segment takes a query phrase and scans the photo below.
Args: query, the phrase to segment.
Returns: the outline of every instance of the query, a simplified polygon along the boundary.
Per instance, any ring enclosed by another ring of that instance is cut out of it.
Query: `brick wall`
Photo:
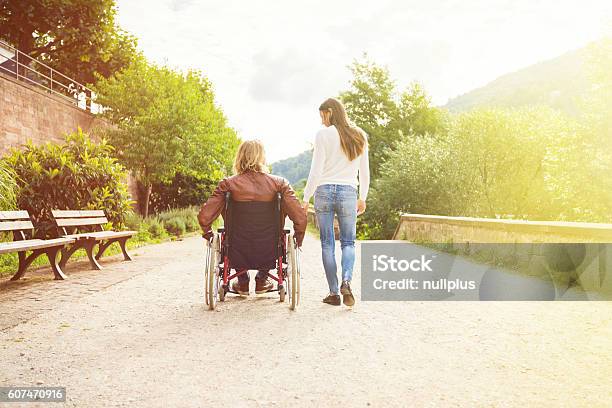
[[[33,86],[0,73],[0,156],[8,152],[10,148],[21,146],[29,140],[36,144],[63,140],[64,135],[73,131],[80,127],[94,139],[98,135],[100,130],[112,126],[107,122],[78,107],[61,97],[48,93],[44,89]],[[130,176],[127,181],[129,191],[132,197],[137,198],[135,180]]]
[[[6,153],[10,148],[19,146],[30,140],[37,144],[49,141],[58,141],[62,139],[64,134],[72,132],[79,126],[94,137],[100,128],[109,127],[108,123],[81,109],[60,97],[48,93],[44,90],[27,84],[0,73],[0,155]]]

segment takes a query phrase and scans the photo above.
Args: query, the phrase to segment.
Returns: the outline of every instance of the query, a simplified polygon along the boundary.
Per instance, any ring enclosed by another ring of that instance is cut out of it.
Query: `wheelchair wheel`
[[[291,310],[294,310],[299,303],[300,293],[300,279],[299,260],[299,256],[293,234],[288,237],[289,244],[288,247],[288,261],[289,272],[287,277],[289,293],[289,300],[290,298],[289,306]]]
[[[219,279],[219,266],[218,268],[220,253],[220,243],[219,234],[216,233],[211,244],[208,247],[208,253],[205,277],[205,291],[206,303],[211,311],[215,309],[219,293],[220,284]]]
[[[284,302],[285,300],[286,294],[286,290],[284,286],[280,286],[279,288],[280,302]]]

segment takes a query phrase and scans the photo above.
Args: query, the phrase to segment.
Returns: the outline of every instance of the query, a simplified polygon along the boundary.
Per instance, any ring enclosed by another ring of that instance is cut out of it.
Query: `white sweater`
[[[366,200],[368,192],[370,179],[368,152],[367,142],[364,150],[360,156],[351,161],[349,161],[346,155],[341,149],[340,136],[335,126],[331,126],[321,129],[317,134],[315,139],[313,155],[310,172],[306,186],[304,190],[304,201],[308,202],[319,185],[332,184],[350,185],[359,188],[359,199]]]

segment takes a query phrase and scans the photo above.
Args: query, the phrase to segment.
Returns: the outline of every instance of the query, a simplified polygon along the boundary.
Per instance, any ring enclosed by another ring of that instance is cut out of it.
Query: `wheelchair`
[[[287,295],[290,310],[295,310],[300,300],[300,269],[299,252],[294,234],[288,229],[282,229],[281,194],[277,193],[275,200],[270,202],[242,201],[232,201],[231,194],[227,191],[223,213],[224,227],[217,229],[212,239],[206,241],[205,294],[205,300],[209,310],[215,310],[218,301],[223,302],[230,293],[237,294],[230,285],[231,280],[250,270],[269,270],[268,277],[277,282],[277,288],[268,292],[279,292],[280,302],[285,302]]]

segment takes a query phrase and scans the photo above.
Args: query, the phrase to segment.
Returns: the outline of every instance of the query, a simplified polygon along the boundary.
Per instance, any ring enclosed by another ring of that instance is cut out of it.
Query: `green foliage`
[[[124,168],[111,156],[113,148],[104,141],[95,144],[80,130],[67,136],[63,144],[54,144],[48,143],[42,146],[26,145],[24,150],[15,149],[3,160],[14,169],[17,176],[17,208],[29,211],[35,225],[39,225],[39,236],[53,236],[51,216],[51,209],[103,209],[115,229],[124,224],[125,216],[129,213],[131,202],[128,195],[126,182],[127,176]]]
[[[301,201],[303,200],[305,185],[306,187],[307,180],[308,179],[304,178],[300,180],[299,180],[295,183],[292,186],[299,200]]]
[[[118,127],[108,131],[108,137],[117,150],[119,160],[131,170],[142,187],[143,194],[139,199],[142,215],[148,215],[149,196],[154,183],[167,183],[178,173],[197,178],[217,181],[229,172],[233,155],[239,142],[234,130],[228,127],[226,119],[222,112],[215,104],[211,83],[197,71],[189,71],[185,74],[139,60],[123,71],[106,80],[102,80],[96,85],[97,102],[109,108],[103,114]]]
[[[469,203],[466,212],[475,216],[522,218],[534,217],[538,219],[546,216],[546,208],[550,206],[550,199],[544,186],[545,166],[555,144],[562,141],[553,139],[562,135],[562,121],[554,112],[547,110],[522,110],[512,111],[490,110],[476,110],[459,116],[449,134],[450,145],[464,179],[472,182],[462,188],[470,190]]]
[[[198,211],[198,207],[193,206],[188,208],[177,209],[161,212],[157,215],[144,218],[137,214],[133,213],[128,214],[126,218],[126,226],[131,230],[138,231],[137,239],[141,241],[154,241],[168,238],[168,234],[179,237],[187,233],[191,233],[201,231],[197,217]]]
[[[5,162],[0,161],[0,211],[4,211],[11,210],[15,209],[16,199],[16,194],[17,186],[15,178],[15,174],[12,168]]]
[[[171,233],[182,230],[183,225],[185,228],[181,235],[186,232],[195,232],[200,230],[199,222],[197,218],[198,212],[198,208],[194,206],[195,207],[191,207],[180,209],[176,209],[163,212],[157,215],[157,219],[164,224],[165,228]]]
[[[164,225],[167,231],[172,234],[176,236],[181,236],[185,234],[187,230],[185,222],[182,218],[178,217],[174,217],[168,219],[164,221]]]
[[[154,183],[152,187],[152,191],[150,199],[150,211],[155,214],[177,208],[182,208],[192,206],[198,206],[205,202],[217,185],[218,180],[209,178],[204,176],[186,174],[177,172],[171,181],[165,182]]]
[[[612,214],[612,187],[609,176],[612,172],[612,160],[596,142],[598,137],[582,125],[554,111],[542,108],[514,110],[476,110],[459,115],[454,119],[447,135],[443,138],[427,136],[405,137],[398,144],[382,167],[381,176],[374,184],[369,200],[368,210],[360,221],[361,235],[371,238],[389,238],[397,225],[400,212],[441,215],[540,220],[559,220],[609,222]]]
[[[0,24],[3,38],[25,53],[47,64],[83,84],[94,83],[95,74],[107,77],[126,66],[136,56],[136,40],[119,28],[115,22],[116,9],[114,0],[21,0],[17,1],[2,2],[0,9]]]
[[[308,177],[312,159],[312,150],[308,150],[299,154],[299,155],[275,162],[271,166],[271,173],[284,177],[292,184]]]
[[[391,238],[401,212],[458,216],[594,222],[612,222],[612,82],[612,39],[606,38],[580,51],[580,67],[570,66],[570,71],[583,70],[574,83],[560,88],[566,90],[578,84],[584,88],[572,95],[583,95],[583,101],[571,100],[573,110],[530,94],[513,82],[511,92],[522,102],[517,105],[549,104],[562,110],[533,106],[516,109],[482,108],[451,116],[438,115],[435,110],[421,109],[426,119],[410,117],[404,125],[392,119],[400,109],[389,104],[391,83],[385,72],[372,64],[356,73],[372,80],[358,82],[357,92],[349,94],[349,101],[357,106],[355,113],[371,127],[387,122],[383,130],[397,128],[401,131],[391,148],[385,147],[380,160],[380,177],[373,182],[366,213],[358,221],[359,238]],[[550,82],[537,82],[545,88],[564,81],[573,81],[574,77],[566,72],[561,75],[552,69],[554,62],[537,65],[531,72],[530,87],[534,77],[550,76]],[[414,106],[428,106],[419,95],[425,93],[415,88],[411,99]],[[494,83],[501,86],[517,76],[512,75]],[[589,86],[584,86],[584,72],[588,73]],[[367,110],[367,103],[374,103],[374,109]],[[427,124],[419,128],[409,123]],[[474,95],[485,94],[477,90]]]
[[[167,236],[167,232],[165,228],[163,223],[158,219],[154,217],[147,219],[144,225],[148,233],[154,238],[163,238]]]
[[[449,214],[463,213],[462,206],[466,206],[466,197],[469,193],[471,183],[457,165],[456,157],[447,140],[426,136],[405,137],[399,141],[381,168],[381,177],[373,184],[368,197],[368,205],[366,213],[359,218],[361,238],[385,239],[390,237],[398,224],[400,213]]]
[[[420,85],[413,83],[403,93],[398,92],[387,68],[381,67],[370,61],[364,55],[364,62],[354,61],[350,68],[353,75],[350,85],[350,89],[341,93],[340,98],[344,104],[350,119],[367,133],[369,137],[370,166],[373,178],[377,178],[382,164],[403,135],[414,134],[443,134],[445,127],[445,114],[440,110],[431,106],[431,101]]]

